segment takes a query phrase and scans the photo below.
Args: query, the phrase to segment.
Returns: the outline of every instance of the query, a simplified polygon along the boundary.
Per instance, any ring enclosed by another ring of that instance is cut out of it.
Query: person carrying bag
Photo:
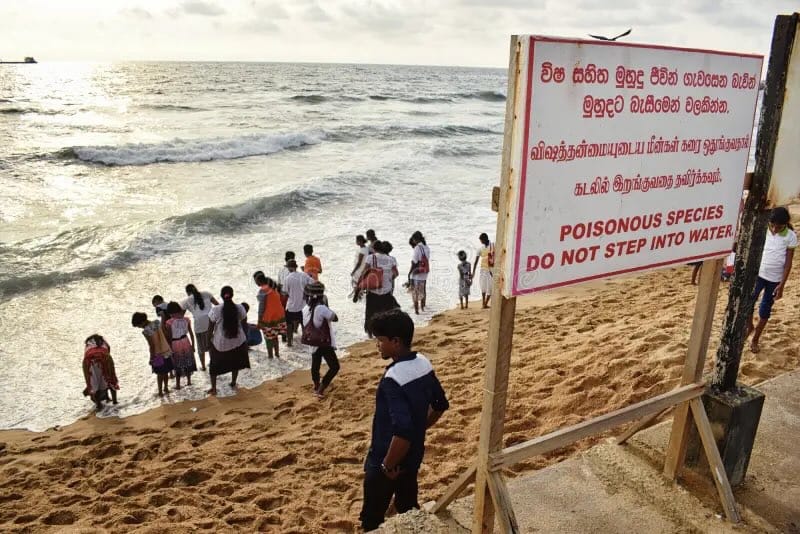
[[[319,282],[313,282],[306,286],[305,291],[308,304],[303,308],[303,331],[301,339],[302,343],[316,348],[312,354],[311,376],[314,386],[314,394],[319,398],[324,397],[324,392],[338,372],[340,367],[335,350],[336,346],[331,322],[338,322],[338,317],[326,304],[324,293],[325,286]],[[320,381],[320,369],[323,358],[328,366],[328,371]]]

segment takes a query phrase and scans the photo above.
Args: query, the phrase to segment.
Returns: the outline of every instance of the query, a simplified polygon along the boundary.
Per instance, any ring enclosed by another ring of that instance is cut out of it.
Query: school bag
[[[323,320],[322,324],[319,328],[314,325],[314,313],[316,309],[316,305],[310,309],[310,319],[307,325],[303,325],[303,330],[301,338],[301,343],[311,346],[318,347],[326,347],[331,345],[331,338],[330,327],[326,319]]]
[[[424,274],[429,273],[430,268],[428,258],[424,251],[424,247],[420,249],[421,256],[420,260],[417,265],[416,269],[416,273],[420,274]]]
[[[488,266],[490,267],[494,267],[495,261],[495,249],[494,244],[489,245],[489,249],[487,257]]]
[[[363,290],[369,290],[380,289],[383,284],[383,269],[377,266],[377,258],[373,254],[372,261],[372,265],[368,265],[364,270],[358,283],[358,289]]]

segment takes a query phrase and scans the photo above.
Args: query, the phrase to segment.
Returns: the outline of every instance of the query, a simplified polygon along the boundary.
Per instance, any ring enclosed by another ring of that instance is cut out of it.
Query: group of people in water
[[[211,396],[217,393],[217,376],[231,374],[230,386],[236,389],[239,371],[250,367],[249,348],[265,343],[268,358],[280,358],[280,340],[292,347],[302,327],[300,342],[312,347],[311,375],[315,394],[322,398],[340,367],[336,351],[335,330],[332,324],[338,321],[336,313],[329,307],[324,285],[318,280],[323,272],[322,263],[309,243],[303,247],[304,261],[300,266],[293,251],[286,251],[283,266],[274,279],[260,270],[252,275],[258,289],[256,322],[248,322],[249,305],[245,302],[235,302],[233,288],[225,285],[216,296],[191,284],[185,286],[186,298],[167,302],[160,294],[152,298],[154,316],[138,310],[131,316],[131,326],[141,329],[147,342],[150,367],[157,378],[158,396],[169,394],[172,379],[174,389],[192,385],[192,374],[198,371],[196,353],[201,370],[209,372]],[[375,314],[401,307],[394,295],[396,280],[400,274],[397,261],[391,254],[394,246],[388,241],[378,239],[373,229],[355,237],[357,252],[351,273],[353,302],[365,301],[364,331],[371,338],[370,324]],[[115,404],[119,386],[109,345],[102,336],[95,334],[86,339],[83,365],[86,388],[83,393],[90,397],[100,409],[110,396]],[[458,252],[459,297],[463,308],[467,306],[471,285],[480,261],[480,283],[484,307],[488,307],[494,249],[486,234],[482,234],[474,265],[470,266],[465,251]],[[410,295],[416,314],[427,309],[427,281],[430,270],[431,251],[423,234],[416,230],[408,240],[413,252],[405,286]],[[324,359],[329,368],[321,378],[321,364]]]

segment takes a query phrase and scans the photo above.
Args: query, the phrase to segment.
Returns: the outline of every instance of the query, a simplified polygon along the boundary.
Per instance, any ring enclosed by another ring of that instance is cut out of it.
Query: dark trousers
[[[313,383],[317,389],[320,385],[320,373],[321,363],[323,358],[328,366],[328,370],[322,380],[322,387],[324,388],[328,386],[339,371],[340,367],[337,356],[333,347],[318,347],[312,354],[311,374]]]
[[[417,471],[401,473],[395,480],[389,479],[379,468],[367,466],[365,471],[363,504],[360,518],[362,527],[365,532],[377,529],[384,521],[384,517],[393,495],[395,499],[395,507],[398,513],[404,513],[414,508],[419,508],[418,495]]]

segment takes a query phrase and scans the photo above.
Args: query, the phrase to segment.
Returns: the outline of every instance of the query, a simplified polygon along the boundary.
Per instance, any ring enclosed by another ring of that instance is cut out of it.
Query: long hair
[[[223,301],[222,317],[223,319],[223,330],[225,337],[230,339],[235,338],[238,336],[240,325],[239,313],[238,308],[233,301],[233,289],[229,286],[225,286],[220,290],[220,295]]]
[[[204,299],[200,292],[197,290],[196,286],[192,284],[188,284],[185,288],[186,294],[194,296],[194,302],[197,307],[202,310],[205,309],[205,304]]]
[[[427,245],[426,241],[423,235],[420,231],[416,231],[412,234],[411,239],[412,239],[418,243],[422,243],[423,245]]]
[[[92,341],[94,342],[97,347],[103,347],[104,345],[109,346],[105,340],[101,335],[97,334],[93,334],[88,336],[85,341],[85,345]],[[109,348],[110,350],[110,345]]]

